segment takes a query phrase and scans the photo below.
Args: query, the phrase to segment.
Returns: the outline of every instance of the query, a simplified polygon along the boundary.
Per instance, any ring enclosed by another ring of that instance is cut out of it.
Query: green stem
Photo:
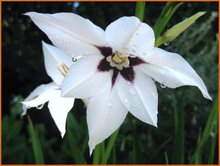
[[[184,162],[184,152],[185,136],[185,132],[184,127],[185,123],[184,118],[184,108],[183,110],[184,104],[184,99],[183,97],[181,104],[183,105],[179,106],[178,107],[182,109],[177,109],[177,103],[175,99],[173,105],[174,103],[173,109],[174,107],[174,112],[175,130],[175,136],[173,156],[172,163],[175,164],[183,164]]]
[[[101,159],[101,144],[98,144],[95,148],[93,158],[93,164],[99,164]]]
[[[117,137],[119,132],[119,129],[117,129],[112,135],[110,138],[110,139],[107,146],[106,150],[103,155],[102,160],[102,164],[107,164],[107,162],[109,158],[110,154],[112,150]]]
[[[145,2],[138,2],[136,3],[135,16],[137,17],[141,20],[139,21],[143,21],[144,17],[145,9]]]

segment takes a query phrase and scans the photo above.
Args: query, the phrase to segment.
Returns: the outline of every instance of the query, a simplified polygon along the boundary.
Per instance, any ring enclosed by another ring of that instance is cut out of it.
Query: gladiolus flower
[[[48,107],[52,117],[54,120],[58,128],[61,133],[62,138],[63,137],[65,133],[65,129],[66,119],[68,113],[71,109],[73,106],[74,102],[74,98],[70,98],[64,97],[61,96],[61,90],[60,86],[72,63],[73,63],[70,57],[67,56],[58,49],[55,47],[47,44],[43,42],[42,44],[43,46],[44,58],[45,66],[47,73],[52,79],[55,82],[52,82],[48,84],[38,86],[22,103],[23,105],[23,111],[22,115],[26,115],[27,108],[35,107],[39,109],[43,108],[43,106],[47,101],[48,103]]]
[[[105,31],[95,25],[87,19],[85,19],[75,14],[70,13],[43,14],[32,12],[26,13],[40,29],[46,33],[55,46],[59,48],[71,57],[82,56],[70,69],[61,86],[62,95],[67,97],[82,98],[89,98],[89,103],[87,109],[87,121],[89,132],[89,138],[90,154],[98,143],[100,143],[112,134],[123,122],[128,112],[144,122],[157,127],[157,116],[158,96],[156,87],[154,81],[157,81],[170,88],[174,88],[185,85],[197,86],[200,90],[205,98],[211,99],[204,83],[194,70],[180,55],[173,53],[154,47],[155,37],[152,28],[135,17],[122,17],[110,24]]]

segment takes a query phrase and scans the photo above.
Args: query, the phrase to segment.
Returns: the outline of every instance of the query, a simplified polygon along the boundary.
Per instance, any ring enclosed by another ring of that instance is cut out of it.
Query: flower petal
[[[123,122],[127,114],[127,110],[123,105],[117,95],[117,94],[114,89],[112,91],[111,88],[111,84],[109,84],[108,91],[103,91],[100,95],[93,97],[89,100],[89,104],[87,110],[87,121],[89,133],[89,138],[90,156],[92,152],[96,145],[100,143],[107,138],[117,129],[118,129]]]
[[[175,53],[171,53],[158,48],[155,48],[149,55],[144,58],[146,62],[150,63],[148,64],[139,65],[138,67],[147,74],[155,80],[166,86],[170,88],[174,88],[185,85],[197,86],[200,90],[205,98],[212,100],[208,93],[207,89],[203,81],[189,64],[189,63],[184,60],[181,56]]]
[[[22,104],[23,104],[27,107],[29,108],[33,107],[37,107],[37,108],[41,109],[44,103],[45,103],[54,97],[57,97],[57,91],[59,90],[48,90],[50,91],[45,91],[47,92],[43,93],[37,97],[32,100],[27,101],[23,101]]]
[[[54,120],[58,128],[61,133],[62,138],[63,137],[65,133],[66,125],[66,119],[69,111],[70,111],[74,104],[74,98],[67,98],[61,97],[61,92],[62,91],[58,90],[55,92],[57,93],[54,97],[49,100],[48,107],[52,117]]]
[[[138,18],[134,17],[122,17],[117,20],[113,22],[107,27],[105,32],[106,38],[107,40],[114,49],[118,51],[126,52],[127,54],[131,54],[138,55],[143,53],[145,49],[149,50],[153,49],[154,45],[155,39],[154,33],[152,28],[146,24],[141,22]]]
[[[154,82],[148,77],[143,74],[145,73],[140,72],[136,72],[135,79],[133,84],[131,84],[122,77],[118,76],[117,84],[115,85],[117,90],[118,95],[121,101],[124,105],[129,111],[130,113],[142,121],[151,125],[156,126],[157,126],[157,116],[158,110],[157,112],[158,100],[158,96],[156,87]]]
[[[57,48],[51,45],[47,44],[43,42],[42,43],[43,47],[44,57],[45,66],[47,73],[57,85],[61,85],[64,79],[64,75],[60,72],[59,67],[61,67],[62,64],[64,64],[68,67],[69,67],[73,64],[72,59]]]
[[[23,105],[22,104],[23,110],[22,115],[25,115],[28,107],[37,107],[35,106],[30,105],[29,101],[31,101],[35,99],[36,97],[48,92],[59,88],[56,84],[52,82],[53,83],[45,84],[39,86],[35,89],[34,90],[34,91],[30,93],[30,95],[26,98],[25,99],[22,103]],[[38,105],[40,105],[48,101],[46,97],[44,101],[40,100],[43,102]]]
[[[104,46],[106,43],[104,37],[104,31],[100,28],[87,19],[85,19],[73,13],[64,13],[48,14],[44,14],[33,12],[29,12],[24,14],[30,16],[33,21],[42,31],[46,33],[49,38],[53,43],[56,46],[66,53],[68,55],[72,57],[78,56],[82,56],[86,54],[96,53],[100,53],[94,45],[99,45]]]
[[[107,82],[111,79],[111,73],[109,72],[100,72],[97,70],[97,66],[99,62],[101,59],[94,58],[93,56],[86,56],[88,57],[83,57],[81,58],[71,67],[69,72],[65,78],[63,83],[61,87],[62,92],[62,96],[68,97],[81,98],[85,98],[93,96],[105,89],[106,83]]]

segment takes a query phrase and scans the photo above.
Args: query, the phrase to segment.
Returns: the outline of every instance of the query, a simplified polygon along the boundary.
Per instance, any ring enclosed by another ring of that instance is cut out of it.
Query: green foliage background
[[[67,123],[67,133],[62,140],[45,104],[44,110],[30,109],[28,115],[33,123],[38,140],[37,148],[42,152],[42,157],[35,156],[32,145],[33,141],[31,133],[31,124],[27,117],[21,118],[19,115],[21,108],[20,102],[24,98],[37,86],[41,84],[50,82],[50,78],[47,75],[44,68],[42,51],[41,46],[41,40],[51,43],[46,35],[37,28],[30,19],[21,14],[29,11],[33,11],[53,13],[58,12],[75,12],[80,15],[89,19],[97,25],[104,28],[110,23],[120,17],[126,15],[134,15],[135,11],[135,3],[114,3],[110,2],[102,3],[89,2],[85,3],[52,3],[2,2],[2,34],[3,40],[2,44],[3,68],[3,95],[2,100],[3,108],[2,112],[3,116],[2,123],[2,157],[3,163],[81,163],[85,162],[77,152],[81,152],[87,163],[92,163],[92,158],[89,157],[87,142],[88,142],[88,135],[85,116],[86,110],[81,101],[77,101],[74,109],[69,112]],[[203,98],[199,90],[194,87],[182,87],[175,89],[161,88],[158,83],[159,99],[158,129],[141,122],[130,115],[127,117],[121,128],[108,163],[217,163],[217,124],[210,123],[213,127],[213,131],[209,130],[207,139],[204,144],[200,156],[193,160],[192,158],[196,148],[199,144],[208,118],[212,111],[218,108],[213,106],[217,99],[218,83],[218,42],[217,33],[218,22],[217,3],[197,3],[184,3],[172,17],[165,30],[186,18],[200,11],[207,11],[207,13],[202,17],[178,38],[168,44],[162,46],[163,49],[181,54],[193,67],[203,79],[214,102],[209,101]],[[144,21],[153,27],[156,21],[164,7],[166,3],[159,2],[155,3],[146,3],[145,17]],[[181,131],[177,132],[177,127],[182,119],[184,122]],[[182,141],[178,140],[176,134],[181,134]],[[212,161],[210,158],[211,152],[215,152]]]

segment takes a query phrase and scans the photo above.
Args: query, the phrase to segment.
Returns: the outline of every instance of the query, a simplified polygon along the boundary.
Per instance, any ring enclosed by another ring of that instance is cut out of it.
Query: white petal
[[[45,67],[48,74],[53,80],[57,85],[61,85],[62,81],[63,83],[64,76],[60,71],[58,68],[62,65],[60,64],[64,64],[68,67],[69,67],[73,64],[72,59],[57,48],[51,45],[47,44],[43,42],[42,41],[44,56]]]
[[[140,72],[136,72],[134,83],[131,84],[127,81],[121,76],[118,77],[118,81],[116,85],[115,84],[117,91],[118,95],[121,101],[124,105],[129,111],[129,112],[142,121],[146,123],[150,124],[154,126],[157,126],[157,116],[158,110],[157,112],[158,101],[158,97],[157,90],[155,84],[149,77],[144,75],[144,73]]]
[[[118,129],[123,122],[127,114],[127,110],[126,109],[121,102],[116,93],[113,89],[111,92],[111,86],[110,84],[108,89],[109,90],[107,90],[98,96],[93,97],[89,100],[89,104],[87,110],[87,121],[89,133],[89,138],[90,156],[92,152],[96,145],[100,143],[110,136],[116,129]]]
[[[41,106],[45,103],[51,99],[55,97],[57,97],[58,93],[57,95],[57,91],[60,91],[58,90],[48,90],[50,91],[45,91],[47,92],[43,93],[37,97],[32,100],[22,102],[22,104],[23,104],[27,107],[29,108],[34,107],[36,107],[40,109],[42,108]]]
[[[23,105],[22,104],[23,110],[22,115],[25,115],[27,110],[27,107],[31,107],[33,106],[29,106],[24,103],[28,103],[26,102],[30,101],[36,98],[36,97],[41,95],[52,90],[60,88],[56,85],[57,84],[51,83],[47,84],[44,84],[39,86],[35,89],[34,90],[34,91],[30,93],[30,95],[26,98],[25,99],[22,103]],[[42,104],[48,101],[42,101],[44,102],[40,104]],[[47,100],[46,98],[45,100]]]
[[[54,120],[58,128],[61,133],[62,138],[63,137],[65,133],[66,125],[66,120],[68,113],[71,109],[73,106],[74,102],[74,98],[67,98],[61,97],[61,91],[59,90],[55,96],[49,100],[48,107],[52,117]]]
[[[101,59],[97,59],[92,56],[86,56],[88,57],[83,57],[81,58],[71,67],[69,72],[65,78],[63,83],[61,87],[62,92],[62,96],[78,98],[85,98],[93,96],[100,92],[105,88],[106,84],[106,82],[110,82],[111,76],[111,72],[101,72],[97,71],[97,67],[100,60]]]
[[[139,55],[147,49],[151,50],[154,46],[155,38],[154,33],[151,27],[146,24],[141,22],[138,18],[134,17],[122,17],[117,20],[113,22],[106,28],[106,33],[105,31],[106,38],[113,47],[115,49],[119,51],[125,52],[129,54],[134,54]]]
[[[212,99],[211,98],[208,93],[207,89],[203,81],[189,64],[189,63],[184,60],[181,56],[175,53],[171,53],[158,48],[155,48],[149,55],[145,57],[145,61],[149,63],[150,64],[146,64],[142,65],[136,67],[138,67],[151,77],[162,84],[163,84],[170,88],[174,88],[185,85],[197,86],[200,90],[205,98],[210,99]]]
[[[24,14],[30,16],[33,21],[42,31],[46,33],[55,46],[56,46],[66,53],[68,55],[72,57],[78,56],[82,56],[86,54],[96,53],[100,53],[99,52],[94,46],[94,45],[98,45],[102,46],[106,45],[105,42],[106,44],[104,37],[104,31],[100,28],[95,25],[87,19],[85,19],[73,13],[64,13],[48,14],[44,14],[33,12],[29,12]]]

